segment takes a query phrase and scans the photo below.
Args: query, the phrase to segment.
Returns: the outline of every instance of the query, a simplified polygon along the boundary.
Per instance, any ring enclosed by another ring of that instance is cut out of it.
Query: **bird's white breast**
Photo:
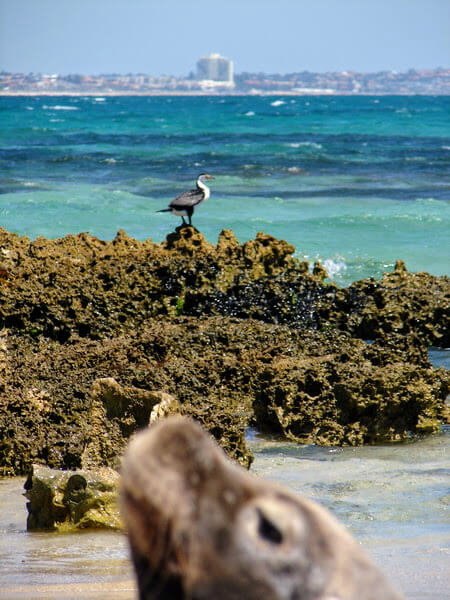
[[[203,201],[207,201],[210,196],[210,190],[208,186],[207,186],[199,179],[197,182],[198,187],[203,190],[204,196]]]

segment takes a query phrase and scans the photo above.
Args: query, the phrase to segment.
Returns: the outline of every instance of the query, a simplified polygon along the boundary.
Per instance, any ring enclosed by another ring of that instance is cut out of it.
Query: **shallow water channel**
[[[448,456],[450,428],[439,435],[407,444],[357,448],[341,448],[301,447],[291,444],[255,440],[257,456],[253,470],[259,475],[282,484],[323,504],[346,526],[377,563],[409,598],[421,600],[450,598],[450,474]]]
[[[328,448],[305,446],[262,436],[250,431],[247,439],[256,457],[251,471],[264,478],[280,483],[325,505],[352,533],[366,550],[405,594],[408,598],[416,600],[450,600],[450,480],[449,457],[450,427],[445,427],[440,434],[404,444],[354,448]],[[135,590],[125,537],[121,533],[103,532],[85,532],[76,534],[30,533],[26,531],[26,499],[22,496],[24,478],[0,479],[0,598],[4,600],[21,599],[135,599]],[[448,362],[450,353],[434,355],[433,363]]]

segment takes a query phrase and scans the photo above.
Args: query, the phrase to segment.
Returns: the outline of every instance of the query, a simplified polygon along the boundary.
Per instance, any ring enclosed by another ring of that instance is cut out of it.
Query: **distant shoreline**
[[[250,97],[285,96],[293,97],[330,96],[366,97],[371,96],[435,96],[449,97],[450,93],[421,93],[417,92],[413,93],[402,92],[392,93],[380,92],[364,93],[357,93],[337,91],[311,92],[297,92],[280,90],[255,92],[251,93],[241,92],[226,92],[198,91],[192,92],[164,90],[165,91],[147,91],[143,92],[135,91],[99,91],[67,92],[69,91],[0,91],[0,97],[81,97],[85,96],[94,97],[198,97]]]

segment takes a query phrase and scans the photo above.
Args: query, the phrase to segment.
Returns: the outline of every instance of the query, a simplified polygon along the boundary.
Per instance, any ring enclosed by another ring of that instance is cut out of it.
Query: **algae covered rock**
[[[172,414],[179,414],[180,408],[178,401],[172,395],[162,392],[121,385],[112,377],[107,377],[94,380],[90,392],[90,407],[87,413],[87,425],[85,433],[85,441],[81,461],[83,468],[94,467],[103,464],[107,464],[116,468],[120,467],[120,457],[127,441],[133,433],[148,426],[151,422]]]
[[[138,328],[147,319],[157,316],[172,318],[182,314],[195,316],[220,315],[254,318],[268,322],[289,324],[294,327],[323,329],[337,328],[364,339],[374,339],[384,334],[421,335],[423,343],[444,347],[450,346],[450,279],[423,273],[408,273],[402,261],[397,261],[394,272],[384,275],[380,281],[369,279],[354,283],[348,289],[324,284],[327,272],[316,262],[311,274],[308,264],[294,259],[294,246],[259,232],[255,239],[239,245],[232,231],[222,231],[216,246],[207,242],[202,234],[191,227],[179,227],[161,244],[131,239],[121,230],[112,242],[102,241],[85,233],[54,240],[38,238],[34,241],[0,230],[0,326],[35,337],[44,336],[64,342],[75,336],[97,339],[109,337]]]
[[[119,473],[109,468],[100,469],[95,471],[63,471],[53,470],[41,465],[33,465],[25,483],[25,495],[28,500],[27,507],[28,512],[27,525],[27,530],[58,530],[65,531],[85,529],[121,529],[122,525],[118,509]]]
[[[250,405],[242,406],[238,377],[232,385],[221,386],[221,373],[227,373],[229,383],[234,373],[227,358],[217,350],[198,360],[207,339],[194,325],[197,342],[191,346],[185,335],[184,324],[170,327],[163,321],[151,321],[141,331],[100,342],[80,338],[64,343],[42,337],[35,339],[15,334],[3,336],[8,370],[0,373],[0,473],[5,476],[27,473],[32,463],[43,463],[55,469],[77,469],[104,465],[117,468],[124,447],[130,435],[159,416],[179,411],[183,413],[195,412],[228,450],[231,456],[246,465],[252,461],[244,440],[246,426],[251,415]]]
[[[318,322],[321,327],[334,326],[363,339],[376,339],[392,334],[407,336],[415,335],[421,338],[423,346],[430,345],[446,348],[450,346],[450,278],[446,276],[435,276],[425,272],[409,273],[403,261],[397,261],[393,272],[383,274],[381,281],[371,278],[355,282],[346,289],[336,289],[334,295],[321,297],[317,307]]]
[[[190,416],[201,422],[233,459],[248,467],[253,459],[244,439],[249,424],[304,442],[323,444],[356,444],[405,439],[414,434],[437,431],[448,416],[444,403],[448,390],[448,372],[431,368],[427,355],[427,344],[449,345],[449,279],[422,273],[408,273],[401,262],[378,282],[369,278],[344,289],[325,282],[326,273],[319,263],[311,266],[294,258],[294,246],[262,233],[241,245],[230,230],[221,232],[217,245],[210,244],[194,227],[179,227],[161,244],[135,240],[122,231],[109,243],[85,233],[56,240],[22,238],[0,229],[0,475],[24,474],[34,462],[65,470],[107,466],[116,468],[129,437],[158,417],[175,413]],[[360,339],[375,340],[369,346]]]
[[[257,423],[263,430],[280,430],[287,438],[300,443],[314,443],[322,445],[356,445],[404,441],[417,434],[438,432],[446,414],[445,398],[450,390],[450,381],[445,373],[405,362],[388,362],[373,349],[366,353],[363,341],[359,348],[354,346],[356,340],[346,344],[342,339],[340,351],[319,357],[281,357],[268,366],[261,374],[262,381],[254,404]]]
[[[258,321],[215,316],[209,318],[181,317],[170,321],[150,320],[137,331],[107,340],[96,341],[80,338],[65,344],[44,338],[33,340],[16,334],[3,337],[10,374],[0,390],[0,468],[4,475],[26,473],[31,464],[39,462],[55,468],[74,469],[103,466],[118,467],[121,454],[130,436],[150,423],[153,411],[174,412],[195,418],[215,437],[231,457],[248,467],[252,458],[245,441],[246,428],[252,424],[262,429],[277,432],[302,442],[324,444],[357,444],[406,439],[414,434],[437,431],[446,418],[445,399],[449,390],[448,371],[432,369],[428,359],[414,346],[395,344],[368,344],[337,331],[302,330]],[[418,352],[421,362],[411,363],[410,358]]]
[[[121,230],[112,242],[102,241],[85,233],[54,240],[20,238],[0,228],[0,251],[4,258],[0,265],[4,274],[0,279],[0,329],[4,327],[37,337],[41,335],[63,342],[75,335],[95,339],[107,337],[139,327],[146,319],[159,315],[171,317],[182,312],[184,294],[188,290],[226,289],[239,274],[252,280],[265,276],[275,276],[287,269],[295,268],[296,263],[292,256],[295,247],[264,234],[258,234],[255,240],[239,245],[231,232],[222,232],[217,246],[208,243],[202,234],[191,227],[180,227],[161,244],[156,244],[149,240],[142,242],[130,238]]]

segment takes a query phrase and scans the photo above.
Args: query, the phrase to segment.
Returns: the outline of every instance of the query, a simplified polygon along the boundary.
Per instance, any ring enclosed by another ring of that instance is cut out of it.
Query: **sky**
[[[236,72],[286,73],[304,71],[348,71],[371,72],[383,70],[403,71],[413,68],[423,69],[450,66],[450,0],[0,0],[0,70],[13,72],[70,73],[98,74],[103,73],[146,73],[157,76],[162,75],[187,76],[201,56],[217,52],[234,61]]]

